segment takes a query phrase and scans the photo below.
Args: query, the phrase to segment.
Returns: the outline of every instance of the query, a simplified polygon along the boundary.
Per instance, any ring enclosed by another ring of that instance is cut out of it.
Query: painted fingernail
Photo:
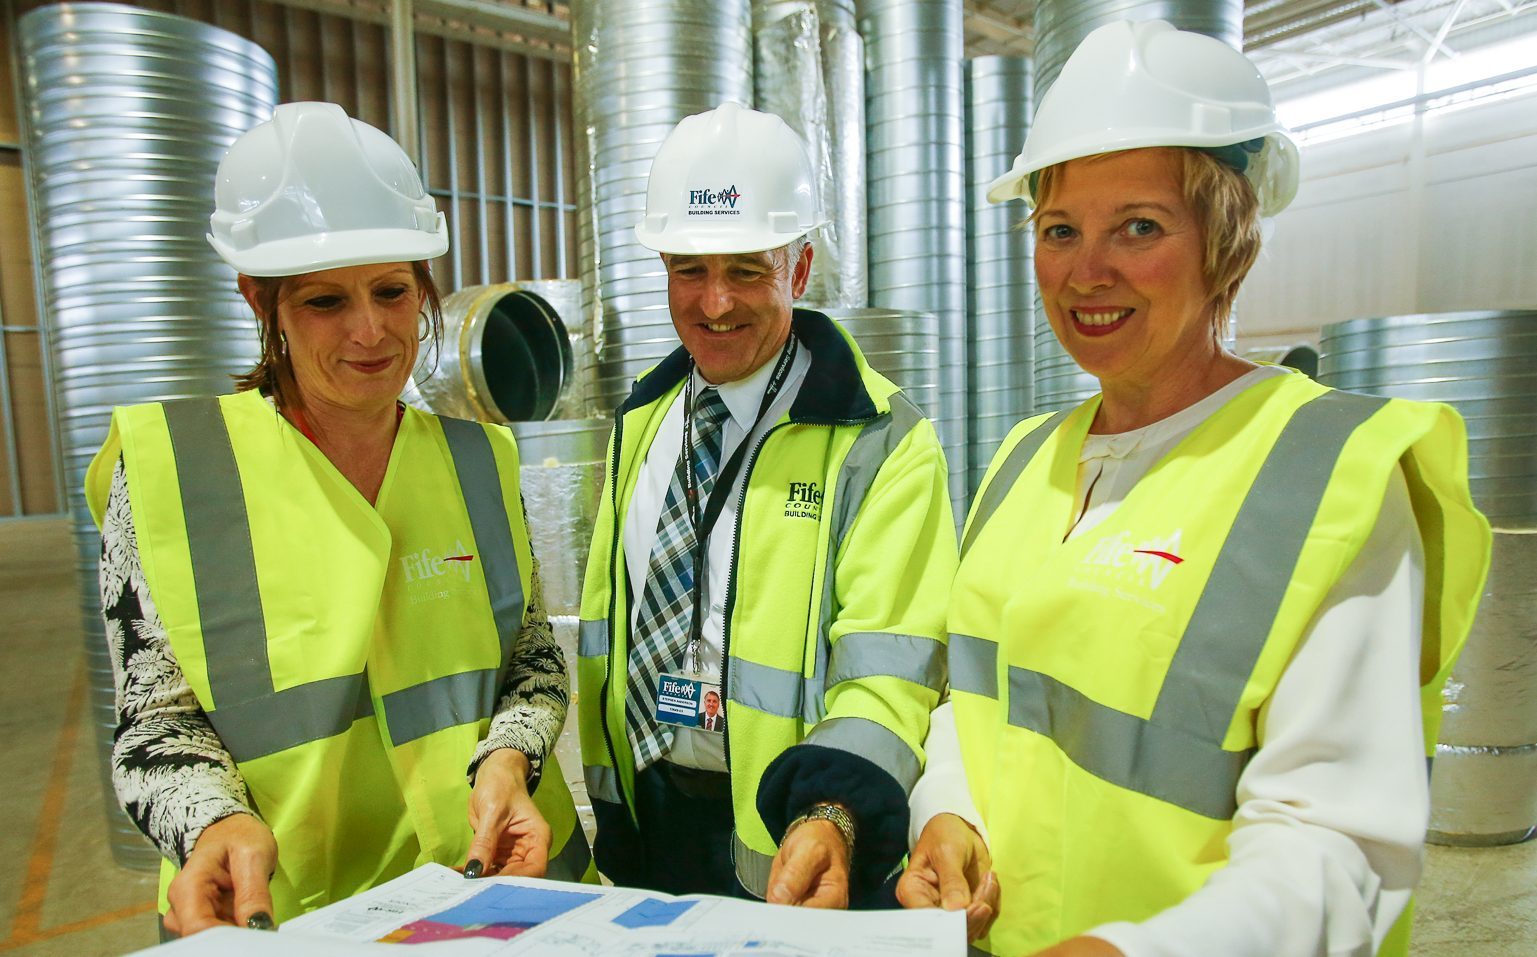
[[[464,870],[464,877],[467,879],[475,879],[481,877],[483,870],[483,864],[478,860],[472,859],[466,863]]]
[[[274,923],[270,915],[265,912],[257,912],[249,917],[246,923],[247,928],[262,930],[272,930],[274,927]]]

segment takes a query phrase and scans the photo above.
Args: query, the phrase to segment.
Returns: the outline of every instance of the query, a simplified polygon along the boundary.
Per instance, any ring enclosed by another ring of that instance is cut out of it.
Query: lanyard
[[[796,338],[790,335],[771,375],[754,421],[730,458],[720,469],[702,515],[699,510],[697,479],[694,466],[695,446],[693,432],[694,398],[694,370],[692,362],[684,393],[684,425],[682,453],[685,459],[684,493],[690,520],[695,532],[691,625],[686,664],[694,674],[700,673],[703,618],[700,609],[702,599],[706,545],[709,536],[721,513],[745,458],[751,436],[777,399],[789,375],[797,349]]]

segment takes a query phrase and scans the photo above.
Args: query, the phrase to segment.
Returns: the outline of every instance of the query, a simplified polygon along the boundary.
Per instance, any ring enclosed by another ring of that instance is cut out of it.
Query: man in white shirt
[[[852,339],[823,314],[793,307],[807,285],[813,254],[808,235],[822,220],[811,162],[800,139],[776,117],[729,104],[680,122],[655,158],[639,241],[662,254],[679,349],[642,377],[617,413],[610,466],[584,585],[579,673],[584,767],[598,825],[598,867],[614,882],[676,893],[748,894],[781,903],[840,908],[868,901],[905,852],[906,798],[920,770],[928,716],[943,685],[945,599],[956,556],[944,458],[932,425],[893,384],[868,367]]]

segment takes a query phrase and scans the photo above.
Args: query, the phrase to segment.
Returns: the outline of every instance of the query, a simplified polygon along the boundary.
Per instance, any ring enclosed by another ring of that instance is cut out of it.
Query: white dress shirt
[[[662,508],[680,456],[683,436],[683,400],[681,390],[658,428],[642,464],[623,530],[624,550],[632,595],[631,630],[637,621]],[[778,359],[778,353],[748,377],[716,387],[705,381],[696,369],[693,373],[695,402],[705,389],[717,388],[730,413],[723,426],[722,468],[745,439],[756,445],[792,406],[812,360],[807,349],[799,346],[780,392],[761,420],[754,423]],[[729,570],[736,530],[736,518],[752,451],[750,446],[706,546],[703,604],[707,610],[702,629],[701,672],[704,680],[719,683],[722,662],[724,613]],[[723,734],[675,727],[673,745],[663,759],[689,767],[720,771],[726,770]]]
[[[1326,598],[1261,716],[1260,747],[1239,779],[1229,863],[1188,899],[1139,924],[1114,922],[1089,931],[1132,957],[1303,957],[1372,954],[1406,904],[1420,871],[1429,803],[1418,691],[1419,646],[1424,588],[1422,546],[1402,474],[1395,470],[1369,541]],[[1241,390],[1287,370],[1262,366],[1192,407],[1130,433],[1088,436],[1079,460],[1076,536],[1102,521],[1165,453]],[[934,815],[949,811],[982,828],[967,785],[951,706],[947,701],[934,714],[926,746],[928,764],[912,795],[911,842]]]

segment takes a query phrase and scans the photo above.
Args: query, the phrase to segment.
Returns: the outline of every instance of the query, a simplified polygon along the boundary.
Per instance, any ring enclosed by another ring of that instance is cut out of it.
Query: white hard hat
[[[349,118],[341,107],[331,103],[305,102],[278,105],[271,120],[253,127],[233,143],[218,167],[209,241],[223,259],[239,272],[254,276],[288,276],[344,266],[429,259],[444,254],[449,245],[446,221],[424,189],[413,163],[391,138],[369,124]]]
[[[1021,152],[1009,172],[990,183],[987,198],[995,203],[1018,197],[1033,205],[1031,175],[1053,165],[1085,156],[1146,147],[1237,148],[1219,152],[1217,157],[1240,169],[1255,188],[1261,215],[1272,216],[1287,206],[1296,193],[1299,175],[1298,148],[1278,121],[1268,85],[1251,61],[1219,39],[1176,29],[1165,21],[1107,23],[1091,32],[1073,52],[1039,106]]]
[[[644,217],[634,230],[640,243],[653,251],[675,254],[723,254],[755,252],[784,246],[825,222],[816,186],[815,170],[804,142],[780,117],[727,102],[713,110],[683,118],[664,140],[652,162]]]

